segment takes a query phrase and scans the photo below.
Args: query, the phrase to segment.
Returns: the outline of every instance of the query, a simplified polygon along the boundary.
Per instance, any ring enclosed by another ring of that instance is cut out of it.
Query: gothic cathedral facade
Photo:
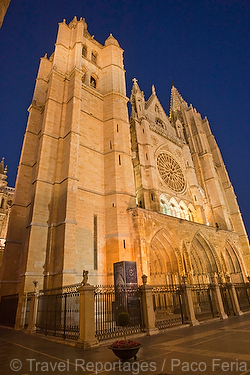
[[[9,225],[7,241],[0,273],[0,295],[6,295],[33,291],[33,282],[38,280],[40,289],[50,288],[81,282],[83,270],[89,270],[89,283],[96,284],[113,284],[113,263],[120,261],[136,261],[139,282],[142,275],[147,274],[149,284],[178,284],[184,274],[190,283],[209,283],[213,273],[217,273],[222,283],[229,275],[234,283],[246,281],[250,271],[250,255],[248,239],[234,192],[219,150],[206,118],[202,119],[194,108],[186,103],[173,85],[171,92],[170,116],[165,113],[153,87],[151,97],[147,101],[135,78],[130,98],[132,110],[129,122],[123,59],[123,51],[118,42],[111,34],[102,46],[89,34],[85,20],[75,18],[68,24],[64,21],[60,24],[54,52],[50,57],[44,56],[41,60],[22,149]]]

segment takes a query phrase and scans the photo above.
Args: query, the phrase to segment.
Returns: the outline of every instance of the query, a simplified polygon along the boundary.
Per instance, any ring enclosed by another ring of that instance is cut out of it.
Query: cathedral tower
[[[114,37],[110,35],[102,46],[89,34],[84,18],[78,21],[76,17],[67,25],[65,21],[60,23],[54,53],[48,58],[46,54],[41,60],[24,140],[16,184],[16,195],[13,207],[11,223],[1,276],[4,281],[1,286],[1,294],[22,293],[33,289],[33,281],[38,280],[40,288],[49,288],[81,282],[83,269],[89,270],[90,282],[96,284],[103,283],[112,282],[113,263],[122,260],[132,260],[133,253],[130,238],[130,225],[126,209],[135,206],[135,197],[131,157],[130,136],[125,85],[125,73],[123,65],[123,51]]]

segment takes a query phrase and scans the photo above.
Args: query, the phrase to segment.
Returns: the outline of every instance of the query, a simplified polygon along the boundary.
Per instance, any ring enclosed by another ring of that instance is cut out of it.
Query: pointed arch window
[[[87,46],[85,45],[83,45],[82,50],[82,55],[83,57],[87,57]]]
[[[97,84],[97,82],[96,78],[92,75],[91,74],[90,82],[90,86],[94,88],[96,88]]]
[[[165,126],[163,122],[160,118],[156,118],[155,121],[156,125],[161,126],[159,127],[165,128]]]
[[[163,194],[161,194],[160,197],[160,203],[161,213],[167,215],[171,215],[171,211],[170,208],[169,203],[165,195]]]
[[[97,64],[97,57],[98,55],[96,51],[92,51],[91,57],[91,61],[95,64]]]
[[[181,216],[182,219],[189,220],[188,209],[186,205],[182,200],[179,204],[180,208],[180,212]]]

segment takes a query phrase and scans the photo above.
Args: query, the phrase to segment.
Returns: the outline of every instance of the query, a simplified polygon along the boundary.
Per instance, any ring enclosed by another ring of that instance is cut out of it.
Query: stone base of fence
[[[76,346],[82,348],[90,348],[99,345],[99,342],[95,336],[95,303],[94,299],[95,287],[91,285],[81,285],[78,289],[80,296],[80,306],[79,329],[79,338],[76,343]]]
[[[36,321],[37,315],[38,301],[38,297],[39,293],[38,292],[34,292],[31,296],[30,307],[30,311],[29,315],[28,326],[26,330],[27,333],[31,334],[36,332]]]
[[[143,319],[143,331],[148,335],[152,335],[157,334],[159,333],[159,329],[155,327],[155,313],[153,307],[152,286],[146,284],[147,280],[147,279],[144,278],[146,277],[142,278],[144,284],[140,286],[141,298],[141,304]]]

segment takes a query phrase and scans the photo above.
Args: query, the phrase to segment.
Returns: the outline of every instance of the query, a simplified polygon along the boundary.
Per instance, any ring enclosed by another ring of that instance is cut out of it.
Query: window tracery
[[[179,193],[183,191],[185,187],[185,181],[183,173],[181,169],[181,168],[177,162],[172,156],[165,152],[162,152],[158,155],[157,160],[157,167],[160,175],[162,179],[169,188],[174,191]]]
[[[182,200],[179,204],[176,199],[172,197],[168,199],[165,194],[161,194],[160,197],[160,205],[161,213],[167,215],[180,218],[185,220],[194,221],[196,217],[195,213],[195,209],[193,207],[189,208],[187,206]]]

